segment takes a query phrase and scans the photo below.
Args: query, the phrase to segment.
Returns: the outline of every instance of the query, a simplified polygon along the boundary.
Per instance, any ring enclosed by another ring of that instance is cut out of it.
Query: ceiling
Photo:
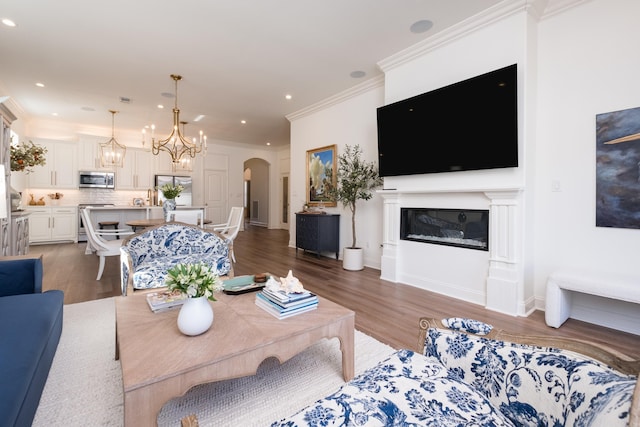
[[[0,24],[0,97],[10,96],[9,108],[28,129],[31,120],[74,132],[110,135],[112,123],[111,109],[119,112],[114,116],[115,134],[142,135],[143,126],[156,125],[156,136],[165,137],[171,131],[175,86],[170,74],[182,75],[178,85],[178,103],[181,121],[186,121],[186,135],[196,135],[201,128],[211,141],[217,140],[279,148],[289,144],[289,123],[286,116],[382,74],[376,64],[391,55],[411,46],[500,2],[495,0],[190,0],[183,2],[160,0],[116,0],[110,1],[64,0],[58,3],[47,0],[4,1],[0,18],[15,21],[15,28]],[[411,32],[412,23],[428,19],[434,25],[426,32]],[[351,77],[353,71],[365,72],[363,77]]]

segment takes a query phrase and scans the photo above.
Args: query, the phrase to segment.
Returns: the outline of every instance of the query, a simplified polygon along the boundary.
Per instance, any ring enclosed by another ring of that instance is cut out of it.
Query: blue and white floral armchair
[[[640,388],[637,381],[640,361],[633,361],[618,353],[614,354],[592,344],[576,340],[514,336],[494,329],[489,325],[469,319],[455,318],[439,320],[422,318],[420,322],[419,351],[401,350],[352,380],[335,393],[311,405],[289,418],[272,424],[272,426],[437,426],[533,426],[539,427],[582,426],[640,426]]]
[[[121,283],[123,296],[136,290],[148,290],[167,286],[164,282],[167,270],[178,263],[192,263],[203,262],[209,265],[218,276],[233,276],[233,270],[229,255],[229,241],[216,232],[205,230],[199,227],[178,222],[170,222],[145,229],[141,233],[124,240],[120,249]]]

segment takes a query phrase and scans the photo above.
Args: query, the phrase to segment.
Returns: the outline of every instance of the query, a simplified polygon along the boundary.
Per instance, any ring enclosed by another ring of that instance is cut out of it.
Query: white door
[[[227,171],[219,170],[205,170],[205,202],[206,210],[205,217],[210,220],[215,224],[223,223],[227,221],[230,209],[228,205],[227,194],[228,194]]]

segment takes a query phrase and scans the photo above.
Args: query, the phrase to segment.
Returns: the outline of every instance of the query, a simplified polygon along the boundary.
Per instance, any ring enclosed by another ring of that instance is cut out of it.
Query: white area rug
[[[181,417],[196,413],[201,426],[269,426],[272,422],[288,416],[339,388],[343,384],[339,341],[335,339],[323,340],[281,365],[275,359],[268,359],[254,376],[202,385],[193,388],[183,396],[169,401],[158,415],[158,426],[179,427]],[[123,403],[120,363],[114,360],[115,344],[115,306],[113,298],[64,306],[63,333],[34,422],[33,427],[71,426],[123,426]],[[356,330],[355,339],[355,371],[357,375],[391,354],[394,349]]]

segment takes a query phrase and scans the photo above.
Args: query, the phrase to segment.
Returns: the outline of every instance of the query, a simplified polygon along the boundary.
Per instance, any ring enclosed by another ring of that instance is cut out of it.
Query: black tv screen
[[[382,107],[377,108],[379,171],[381,176],[392,176],[517,167],[518,163],[517,84],[517,64],[509,66]]]

